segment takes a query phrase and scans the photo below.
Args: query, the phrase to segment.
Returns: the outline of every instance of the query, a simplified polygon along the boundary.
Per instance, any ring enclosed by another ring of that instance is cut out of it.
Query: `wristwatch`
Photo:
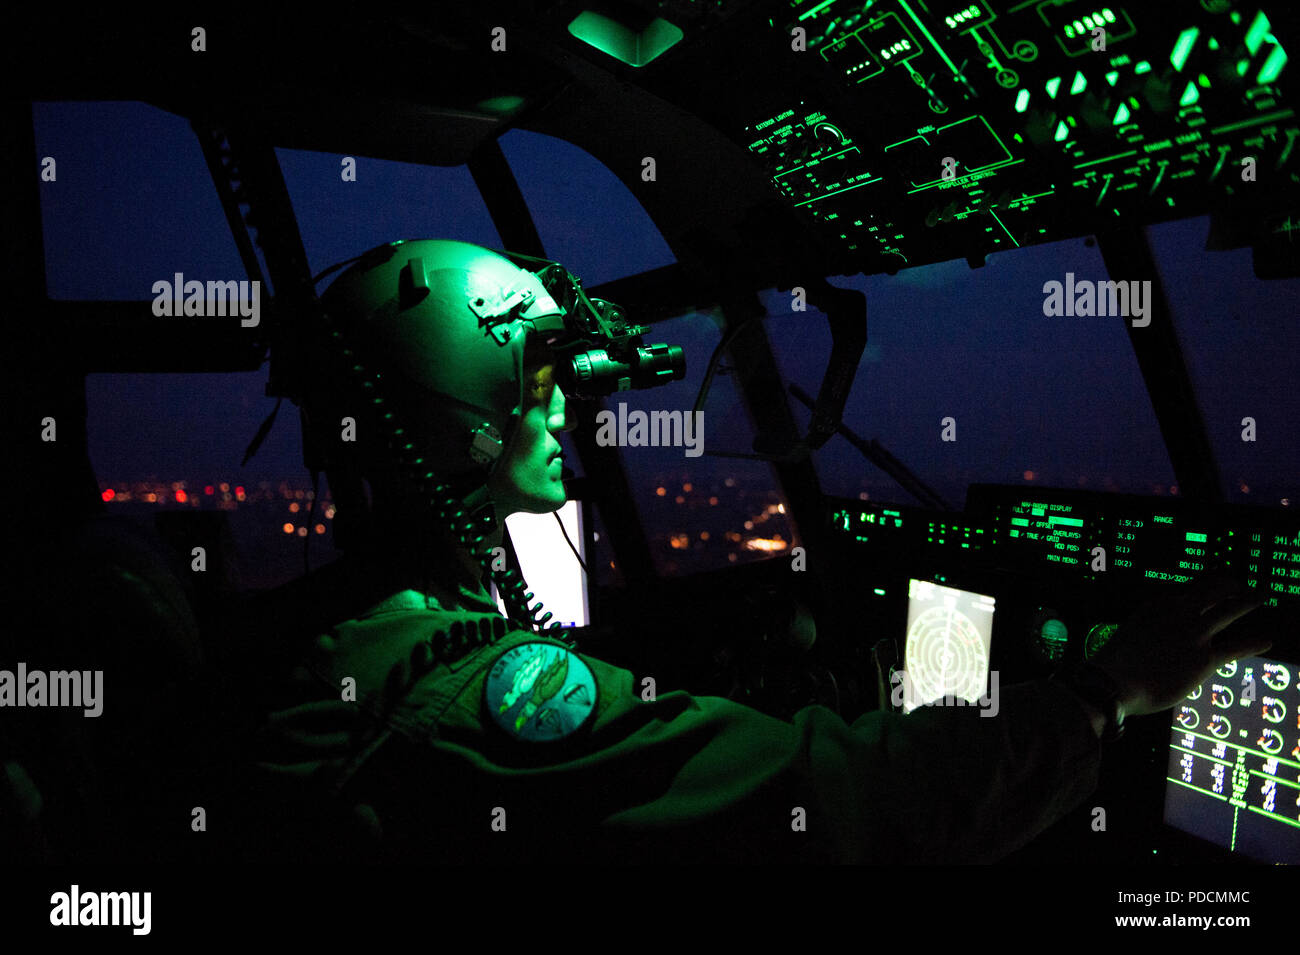
[[[1106,743],[1119,739],[1124,733],[1124,715],[1120,702],[1120,688],[1113,678],[1103,670],[1087,662],[1077,662],[1068,665],[1057,672],[1053,677],[1103,714],[1107,722],[1100,739]]]

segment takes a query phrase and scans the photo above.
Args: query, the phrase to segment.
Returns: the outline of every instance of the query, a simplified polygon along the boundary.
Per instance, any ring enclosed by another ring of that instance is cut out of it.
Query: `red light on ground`
[[[101,497],[104,502],[112,501],[116,495],[114,489],[108,488],[101,493]]]
[[[204,487],[204,495],[210,496],[214,494],[214,487],[210,485]]]
[[[175,490],[175,498],[178,503],[186,503],[188,499],[187,493],[182,489]]]
[[[245,490],[243,486],[236,486],[235,491],[236,495],[245,495]]]

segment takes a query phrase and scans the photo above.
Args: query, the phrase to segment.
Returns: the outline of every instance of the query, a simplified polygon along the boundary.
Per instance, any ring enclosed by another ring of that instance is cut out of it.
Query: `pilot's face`
[[[522,417],[489,480],[488,486],[492,499],[497,503],[501,517],[517,512],[548,513],[561,507],[566,499],[562,478],[562,449],[556,435],[569,427],[566,417],[565,395],[553,379],[554,366],[548,363],[526,365],[524,369],[524,403]]]

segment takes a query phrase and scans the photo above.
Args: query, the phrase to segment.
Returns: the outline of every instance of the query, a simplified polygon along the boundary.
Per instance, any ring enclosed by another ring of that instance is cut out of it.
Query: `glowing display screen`
[[[1282,531],[1276,529],[1243,527],[1229,529],[1225,535],[1225,565],[1239,575],[1252,588],[1263,592],[1271,606],[1300,600],[1300,532]]]
[[[1220,557],[1219,538],[1203,517],[1180,514],[1171,508],[1156,506],[1140,511],[1125,508],[1124,515],[1100,519],[1102,546],[1109,547],[1111,555],[1110,564],[1113,571],[1139,575],[1146,579],[1187,583],[1193,580]]]
[[[1164,815],[1167,824],[1262,862],[1300,862],[1300,685],[1297,665],[1252,656],[1223,666],[1173,710]]]
[[[1078,567],[1084,562],[1085,524],[1082,507],[1071,503],[1022,500],[1012,504],[1008,510],[1009,518],[1004,533],[1009,544],[1025,553],[1037,556],[1045,563],[1071,567]]]
[[[974,705],[984,694],[989,675],[989,658],[995,602],[992,597],[914,579],[909,581],[909,600],[904,665],[907,679],[896,684],[902,691],[902,704],[904,712],[948,698],[950,703],[959,700]]]
[[[590,625],[590,608],[586,573],[565,538],[565,532],[585,564],[587,558],[581,508],[578,501],[569,501],[557,512],[564,525],[564,533],[552,513],[542,514],[515,513],[506,518],[506,525],[524,577],[530,589],[543,604],[543,611],[553,613],[553,619],[566,627],[581,627]],[[504,603],[493,586],[493,594],[502,613],[506,613]]]
[[[981,523],[967,520],[960,514],[939,514],[919,509],[857,501],[841,498],[833,500],[829,512],[831,529],[836,537],[862,545],[882,548],[895,558],[912,554],[941,553],[960,559],[970,557],[984,550],[991,537],[987,528]]]
[[[988,522],[993,549],[1006,564],[1028,571],[1055,568],[1079,580],[1190,584],[1211,573],[1222,573],[1266,594],[1270,605],[1300,609],[1300,519],[1287,512],[1233,505],[1214,508],[1183,500],[1044,489],[1027,494],[1022,486],[972,485],[968,502],[968,520]]]

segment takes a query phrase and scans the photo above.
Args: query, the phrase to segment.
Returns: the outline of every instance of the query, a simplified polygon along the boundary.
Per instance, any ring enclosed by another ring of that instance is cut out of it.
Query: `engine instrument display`
[[[1248,857],[1267,862],[1300,862],[1300,700],[1293,665],[1254,656],[1233,662],[1220,669],[1174,709],[1167,775],[1164,822]]]

